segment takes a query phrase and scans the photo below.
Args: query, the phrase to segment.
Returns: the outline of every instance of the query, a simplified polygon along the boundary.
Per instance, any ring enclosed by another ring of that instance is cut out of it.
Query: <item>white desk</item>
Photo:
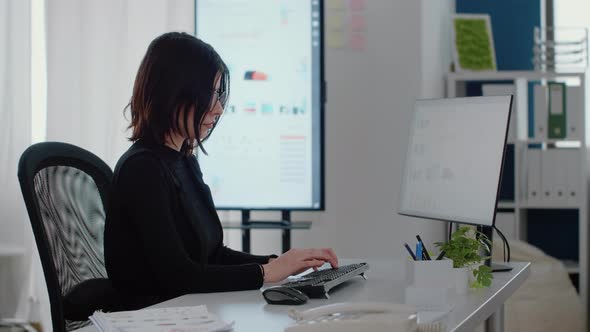
[[[218,315],[225,321],[235,321],[235,332],[241,332],[257,331],[262,332],[267,331],[280,332],[294,321],[287,316],[287,312],[290,306],[267,305],[259,290],[250,291],[185,295],[156,305],[153,307],[166,307],[200,305],[206,305],[209,311]],[[514,268],[511,272],[495,273],[492,287],[486,289],[471,291],[467,295],[457,296],[454,300],[454,309],[451,313],[449,331],[455,332],[464,331],[471,331],[491,316],[496,320],[495,330],[503,330],[503,324],[497,321],[503,319],[503,306],[505,302],[523,283],[528,277],[530,270],[530,263],[511,263]],[[370,268],[366,275],[368,279],[355,278],[342,287],[331,292],[329,300],[319,299],[312,299],[306,304],[296,308],[304,309],[337,302],[374,301],[403,303],[406,284],[405,279],[405,264],[399,261],[369,260]],[[77,332],[95,332],[94,327],[90,326],[77,330]],[[348,260],[344,260],[341,264],[347,264]]]

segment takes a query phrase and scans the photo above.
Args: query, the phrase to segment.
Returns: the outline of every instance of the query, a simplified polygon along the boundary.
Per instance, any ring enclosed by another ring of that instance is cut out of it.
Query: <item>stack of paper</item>
[[[194,332],[220,332],[231,331],[233,328],[233,322],[227,323],[221,320],[216,316],[208,312],[206,306],[202,305],[200,306],[150,309],[145,309],[134,311],[116,312],[110,313],[96,312],[89,318],[100,332]]]

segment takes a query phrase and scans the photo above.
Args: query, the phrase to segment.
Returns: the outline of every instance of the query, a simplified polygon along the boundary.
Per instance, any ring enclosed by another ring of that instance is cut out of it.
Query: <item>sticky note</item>
[[[344,10],[346,6],[345,5],[345,1],[343,0],[327,0],[326,5],[327,9],[332,10]]]
[[[343,33],[340,31],[328,31],[327,34],[326,38],[328,47],[337,49],[342,48],[345,46],[345,41]]]
[[[349,9],[352,11],[361,11],[365,10],[366,4],[366,0],[349,0]]]
[[[345,25],[345,17],[343,12],[339,12],[341,13],[329,13],[326,18],[326,27],[328,31],[331,30],[343,30]]]
[[[363,51],[365,50],[366,46],[366,36],[362,33],[352,33],[349,38],[349,46],[352,50]]]
[[[352,14],[350,18],[350,27],[351,31],[358,32],[364,31],[366,27],[366,23],[365,16],[362,14]]]

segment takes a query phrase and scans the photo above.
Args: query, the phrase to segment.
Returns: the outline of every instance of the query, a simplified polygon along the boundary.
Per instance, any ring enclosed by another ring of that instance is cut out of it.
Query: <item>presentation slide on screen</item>
[[[509,103],[483,103],[475,105],[471,103],[460,104],[442,103],[433,100],[417,104],[412,127],[401,196],[400,209],[402,213],[480,224],[491,224],[495,207],[508,115]]]
[[[231,79],[230,97],[224,113],[212,135],[204,145],[209,155],[200,154],[199,159],[206,183],[210,186],[217,208],[272,208],[281,207],[304,208],[319,208],[319,181],[319,156],[317,152],[319,141],[318,117],[319,107],[319,57],[313,49],[319,47],[319,15],[311,1],[293,0],[197,0],[196,5],[196,34],[215,48],[229,68]]]

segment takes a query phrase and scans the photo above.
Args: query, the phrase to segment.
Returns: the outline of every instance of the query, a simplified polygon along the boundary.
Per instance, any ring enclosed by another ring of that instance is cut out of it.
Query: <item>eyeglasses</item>
[[[225,110],[226,103],[228,98],[228,94],[227,91],[223,91],[219,89],[218,90],[214,90],[214,92],[217,96],[217,100],[219,101],[223,109],[224,108]]]

